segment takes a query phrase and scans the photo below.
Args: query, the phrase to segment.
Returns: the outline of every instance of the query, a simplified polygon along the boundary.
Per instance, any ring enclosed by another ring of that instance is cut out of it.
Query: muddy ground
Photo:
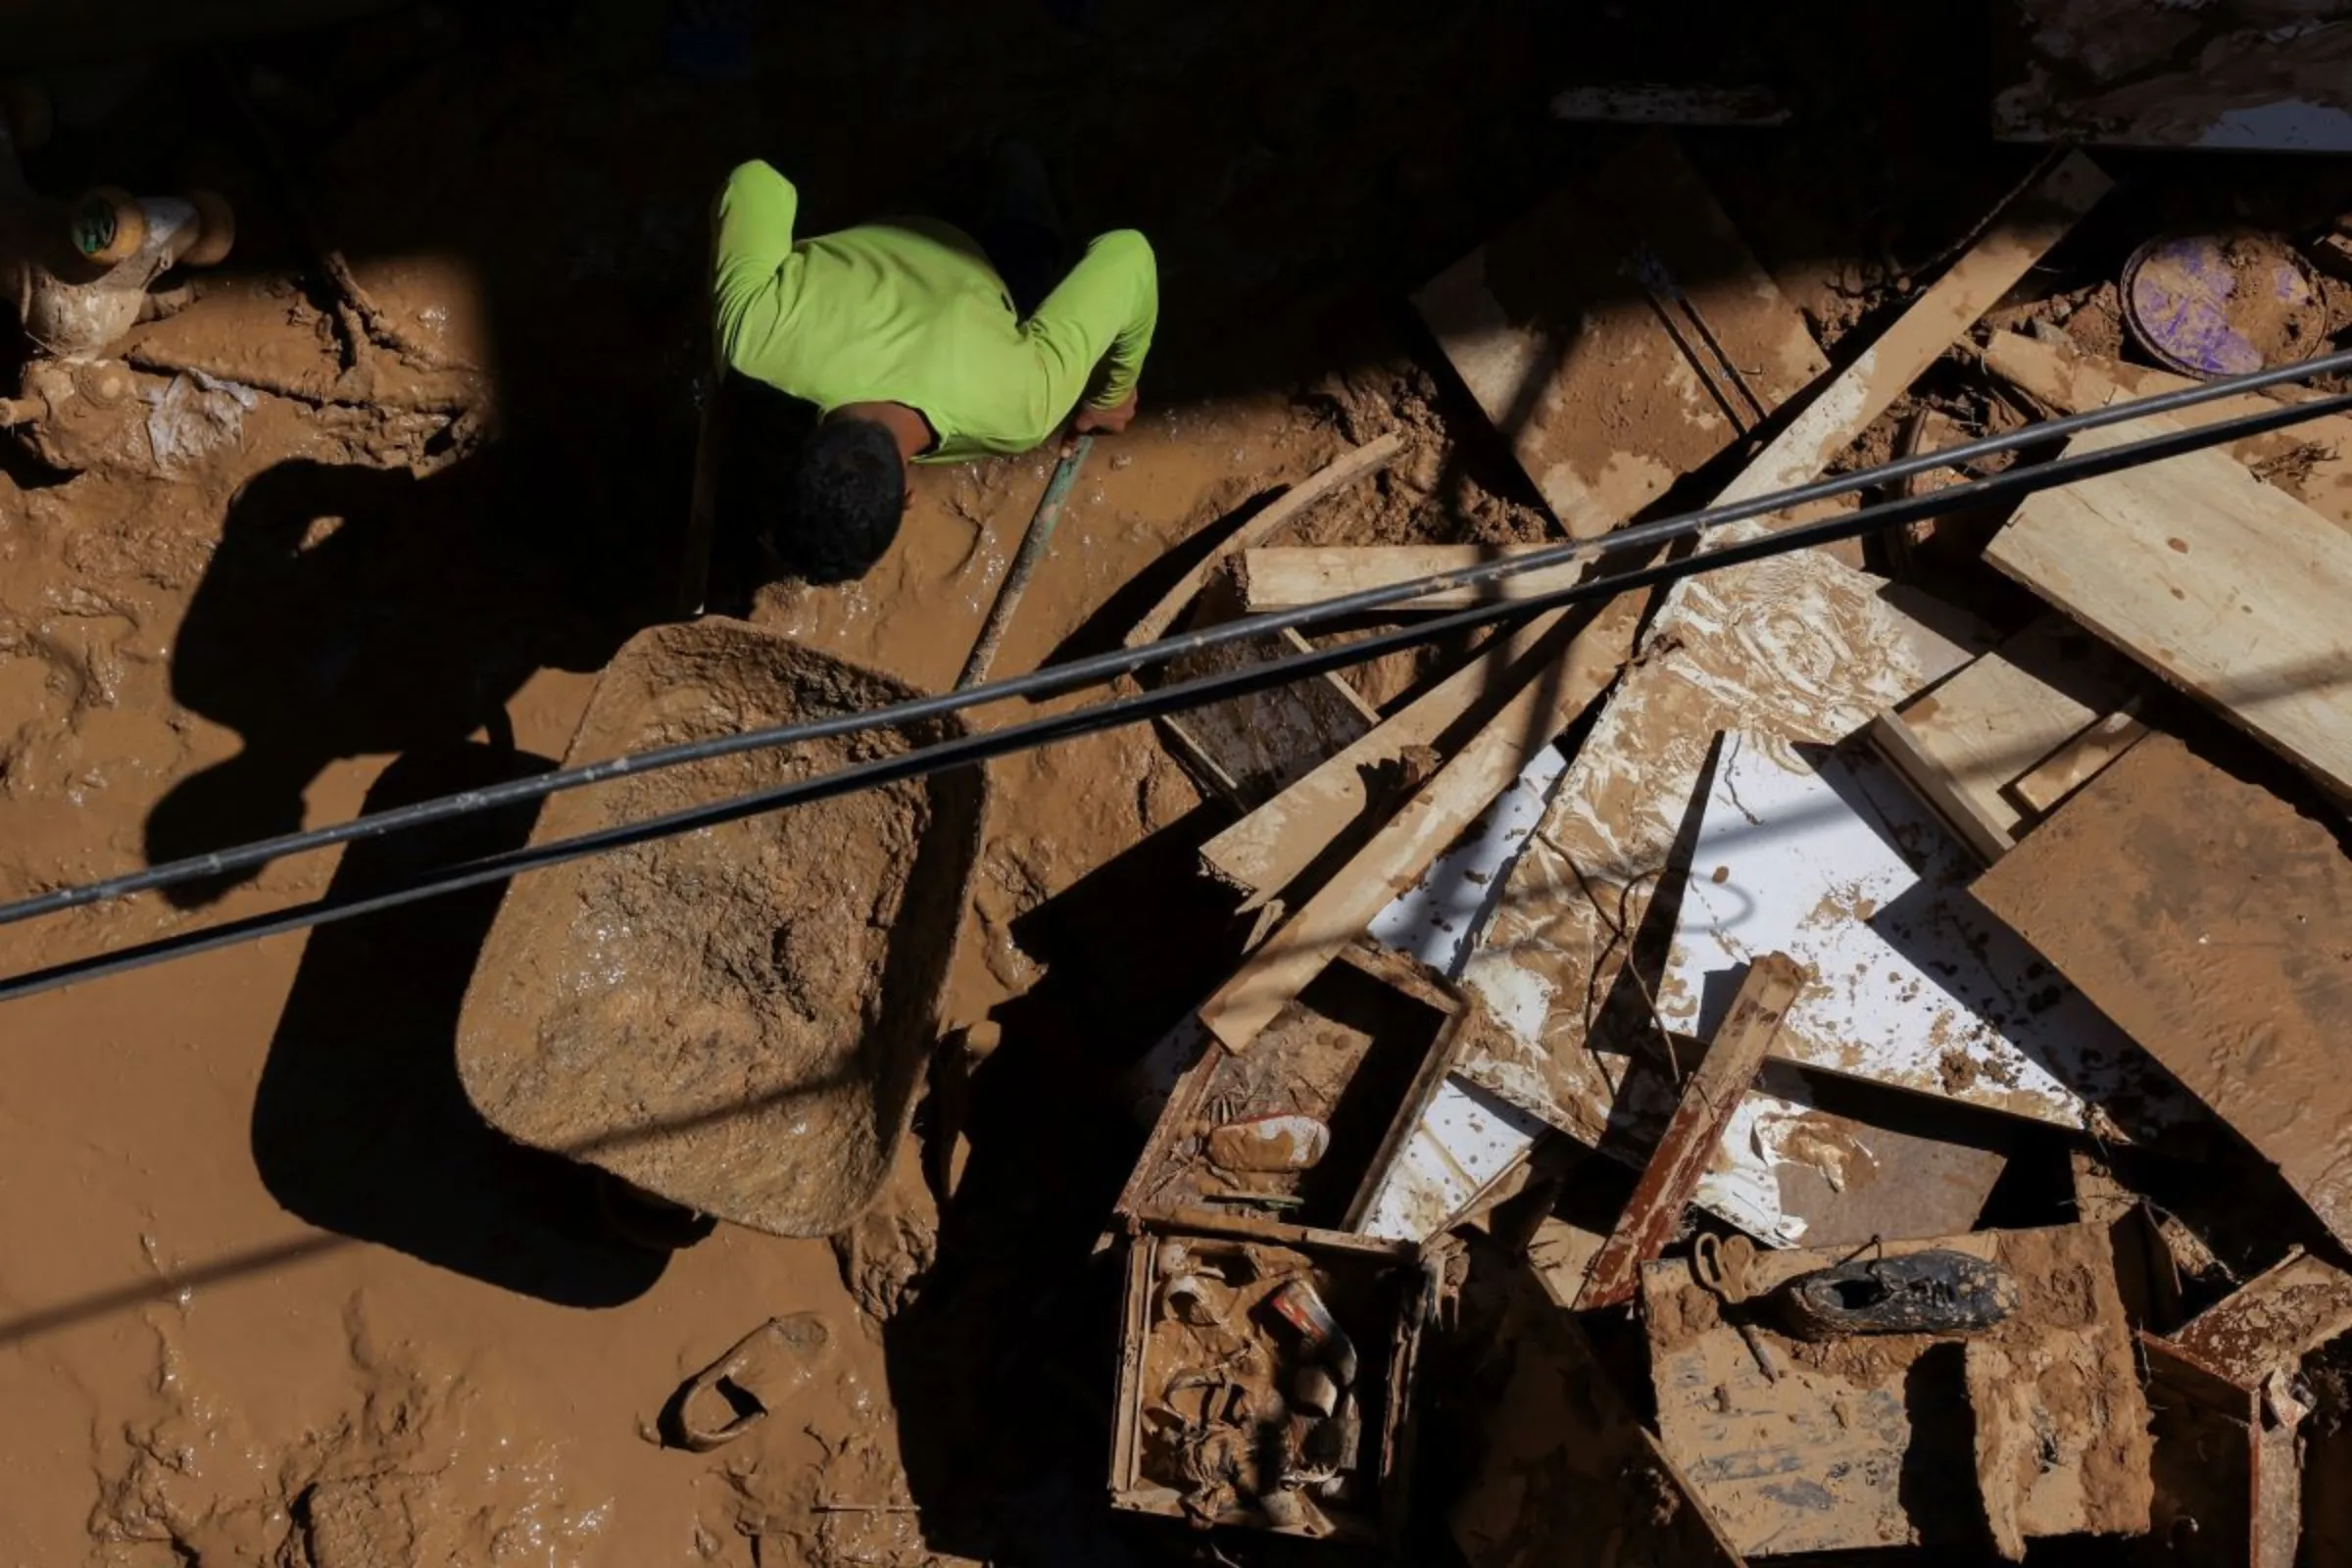
[[[1740,9],[1373,3],[1347,8],[1001,1],[778,8],[758,22],[745,79],[710,80],[665,59],[658,7],[514,0],[494,7],[405,7],[333,30],[58,76],[60,134],[27,165],[40,189],[219,187],[239,209],[239,249],[184,312],[131,345],[158,398],[187,365],[262,389],[234,414],[213,403],[175,467],[58,472],[11,446],[0,478],[0,895],[13,896],[551,765],[568,745],[595,671],[630,634],[667,614],[691,466],[705,209],[731,163],[763,154],[799,181],[808,231],[928,203],[952,155],[1017,132],[1044,151],[1080,227],[1142,226],[1162,259],[1164,316],[1135,429],[1102,445],[996,666],[1008,672],[1110,645],[1190,560],[1183,546],[1352,441],[1402,428],[1412,445],[1395,472],[1303,529],[1306,540],[1541,538],[1549,522],[1400,302],[1416,286],[1623,134],[1550,122],[1549,92],[1588,79],[1768,80],[1804,111],[1791,132],[1691,136],[1692,158],[1830,351],[1961,240],[2032,159],[1984,144],[1975,7],[1756,29]],[[471,1114],[452,1058],[459,1004],[499,900],[495,889],[247,946],[0,1006],[10,1078],[0,1122],[0,1555],[24,1563],[754,1562],[1094,1562],[1206,1560],[1200,1543],[1102,1511],[1114,1283],[1092,1245],[1140,1137],[1113,1092],[1118,1070],[1211,986],[1244,934],[1191,855],[1225,820],[1141,729],[996,763],[996,806],[947,1021],[1004,1027],[976,1088],[972,1161],[918,1292],[886,1323],[858,1310],[830,1248],[729,1228],[667,1257],[615,1240],[579,1166],[504,1143]],[[900,546],[864,583],[831,592],[761,588],[753,618],[932,690],[951,683],[1050,465],[1036,457],[923,470]],[[529,837],[528,810],[0,933],[9,971],[360,887]],[[809,1310],[834,1327],[826,1363],[786,1416],[719,1455],[662,1449],[655,1420],[676,1384],[767,1317]],[[312,253],[318,235],[345,250],[411,350],[353,349]],[[878,1228],[885,1250],[934,1246],[919,1200],[903,1193]],[[2100,275],[2053,270],[2039,285],[2093,299]],[[1404,666],[1362,675],[1377,702],[1413,677]]]

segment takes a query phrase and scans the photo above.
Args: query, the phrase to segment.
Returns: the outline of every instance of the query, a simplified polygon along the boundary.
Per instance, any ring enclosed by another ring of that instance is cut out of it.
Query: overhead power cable
[[[548,843],[527,846],[431,871],[387,890],[348,893],[35,970],[0,981],[0,1002],[257,939],[364,915],[685,832],[720,825],[774,809],[906,780],[1284,684],[1460,631],[1506,622],[1825,543],[1861,536],[1991,502],[2003,501],[2352,410],[2352,396],[2335,396],[2079,454],[1744,539],[1675,560],[1659,561],[1520,599],[1488,604],[1374,634],[1337,647],[1283,658],[927,746],[767,789]]]
[[[719,736],[561,769],[187,858],[0,906],[0,925],[168,887],[217,879],[287,857],[376,837],[665,767],[917,721],[1000,701],[1055,695],[1233,642],[1351,617],[1435,592],[1482,587],[1515,575],[1675,543],[1721,525],[2069,437],[2089,429],[2352,368],[2352,350],[2053,419],[1743,501],[1640,524],[1586,541],[1570,542],[1288,610],[1260,613],[944,694],[869,710]],[[2283,422],[2312,416],[2321,404],[2305,403]]]

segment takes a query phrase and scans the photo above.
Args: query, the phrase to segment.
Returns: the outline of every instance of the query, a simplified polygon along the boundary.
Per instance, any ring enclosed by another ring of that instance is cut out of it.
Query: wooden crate
[[[1443,1252],[1327,1230],[1191,1211],[1133,1223],[1129,1232],[1109,1489],[1114,1507],[1207,1525],[1247,1527],[1304,1538],[1393,1544],[1399,1540],[1409,1500],[1413,1441],[1413,1383],[1424,1326],[1438,1313],[1446,1288]],[[1297,1368],[1309,1361],[1294,1332],[1265,1306],[1265,1298],[1295,1274],[1309,1279],[1356,1348],[1356,1372],[1348,1390],[1359,1411],[1358,1463],[1344,1496],[1326,1498],[1306,1491],[1310,1505],[1302,1522],[1281,1523],[1257,1505],[1246,1483],[1268,1475],[1274,1453],[1299,1451],[1288,1406]],[[1165,1300],[1173,1247],[1183,1249],[1182,1273],[1220,1275],[1233,1290],[1222,1328],[1190,1328],[1170,1312]],[[1244,1482],[1203,1490],[1184,1475],[1184,1434],[1207,1434],[1197,1453],[1249,1454]],[[1230,1355],[1228,1342],[1251,1347],[1259,1360],[1242,1362],[1237,1381],[1254,1395],[1247,1411],[1234,1411],[1232,1389],[1177,1387],[1179,1377]],[[1267,1388],[1283,1394],[1283,1406],[1268,1407]]]

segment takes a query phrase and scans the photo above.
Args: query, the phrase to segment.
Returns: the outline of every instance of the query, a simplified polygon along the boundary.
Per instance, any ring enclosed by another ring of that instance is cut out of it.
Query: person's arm
[[[1031,317],[1026,329],[1046,359],[1053,409],[1070,410],[1084,393],[1099,365],[1103,368],[1102,379],[1087,407],[1100,412],[1130,405],[1157,322],[1158,293],[1155,261],[1148,241],[1136,230],[1119,230],[1101,235],[1088,247],[1087,254]]]
[[[790,181],[764,161],[751,161],[733,170],[717,201],[712,283],[715,341],[721,365],[749,371],[746,355],[756,359],[759,347],[768,339],[783,309],[781,270],[791,255],[798,195]]]

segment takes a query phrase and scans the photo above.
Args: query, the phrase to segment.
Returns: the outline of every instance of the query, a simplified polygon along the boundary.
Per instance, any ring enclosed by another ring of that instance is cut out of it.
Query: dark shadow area
[[[667,1255],[628,1246],[604,1229],[598,1211],[598,1176],[587,1164],[514,1144],[483,1123],[459,1082],[455,1042],[463,999],[505,890],[501,883],[319,928],[313,931],[258,1086],[251,1136],[256,1166],[272,1197],[304,1221],[539,1298],[575,1306],[611,1305],[635,1298],[660,1278]],[[537,808],[525,805],[350,848],[333,881],[332,893],[387,886],[443,861],[496,853],[526,841]],[[541,771],[550,763],[504,748],[459,743],[408,754],[386,770],[367,800],[371,811]]]
[[[1016,921],[1012,935],[1046,978],[997,1014],[1004,1041],[973,1078],[967,1131],[972,1147],[961,1184],[943,1212],[938,1262],[915,1303],[884,1326],[893,1399],[902,1414],[907,1476],[932,1548],[989,1560],[1067,1564],[1127,1562],[1126,1549],[1102,1535],[1111,1517],[1103,1497],[1121,1280],[1118,1250],[1094,1250],[1145,1134],[1120,1091],[1119,1074],[1210,991],[1234,960],[1230,899],[1190,873],[1196,852],[1224,814],[1204,805]]]
[[[1975,1417],[1967,1393],[1965,1344],[1939,1341],[1922,1351],[1904,1373],[1901,1396],[1912,1439],[1902,1457],[1897,1495],[1904,1514],[1923,1539],[1930,1544],[1982,1543],[1986,1559],[1992,1554],[1977,1478]]]
[[[406,470],[290,462],[267,470],[238,490],[173,647],[172,696],[191,710],[241,734],[243,751],[180,783],[157,805],[147,823],[148,859],[159,862],[299,828],[305,789],[326,763],[345,757],[451,745],[483,726],[505,723],[504,704],[542,663],[599,663],[620,637],[626,617],[598,614],[597,595],[581,583],[599,568],[591,533],[555,549],[546,517],[516,490],[522,459],[494,454],[418,479]],[[206,903],[224,889],[219,880],[172,890],[180,904]]]

